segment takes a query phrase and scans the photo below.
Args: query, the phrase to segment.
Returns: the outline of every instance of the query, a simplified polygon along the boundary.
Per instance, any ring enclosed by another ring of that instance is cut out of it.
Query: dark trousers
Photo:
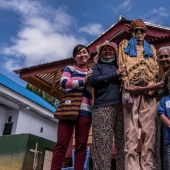
[[[56,145],[54,149],[51,167],[51,170],[61,170],[65,155],[71,139],[73,133],[74,127],[75,125],[75,157],[74,170],[83,170],[85,160],[86,156],[86,149],[89,132],[91,124],[91,119],[87,117],[83,116],[79,116],[76,121],[68,120],[59,120],[58,129],[58,135],[57,133],[58,139]]]

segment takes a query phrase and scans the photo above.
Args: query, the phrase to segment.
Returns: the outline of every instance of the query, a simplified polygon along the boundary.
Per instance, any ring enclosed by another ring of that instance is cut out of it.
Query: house
[[[24,80],[50,94],[56,98],[61,99],[64,89],[61,88],[59,82],[63,69],[68,65],[72,65],[76,63],[73,58],[69,58],[72,56],[68,56],[68,58],[61,60],[43,64],[20,69],[18,70],[14,70],[15,73],[20,74],[20,78]],[[91,56],[89,62],[89,67],[93,66],[94,65],[93,58],[96,54],[96,46],[100,44],[106,40],[115,42],[115,43],[119,44],[121,40],[126,39],[130,40],[129,39],[131,38],[131,34],[127,32],[128,27],[125,25],[132,23],[130,22],[132,21],[121,18],[118,22],[114,24],[104,32],[100,35],[92,42],[88,44],[88,48],[91,54]],[[144,23],[147,25],[147,30],[145,39],[151,44],[155,46],[156,50],[158,50],[161,46],[165,46],[170,45],[170,27],[163,26],[154,24],[147,22]]]
[[[54,113],[56,109],[40,97],[13,81],[1,74],[0,75],[0,170],[24,170],[33,169],[42,170],[44,162],[45,152],[52,151],[55,145],[57,138],[57,130],[58,120],[54,119]]]
[[[28,68],[24,68],[19,70],[15,70],[16,74],[20,74],[20,78],[39,88],[40,88],[46,92],[59,99],[61,99],[64,89],[61,88],[59,82],[63,70],[67,65],[71,65],[75,64],[75,62],[69,55],[68,58],[63,60],[56,61],[35,66],[32,66]],[[106,40],[115,42],[118,44],[124,39],[128,39],[128,41],[131,37],[131,36],[127,31],[128,27],[126,25],[131,23],[131,20],[127,20],[122,17],[119,20],[104,32],[100,35],[92,42],[88,44],[88,48],[91,54],[90,60],[89,63],[89,67],[93,66],[94,65],[93,58],[96,54],[96,46],[102,43]],[[147,25],[146,39],[149,43],[154,45],[157,51],[161,46],[165,46],[170,45],[170,27],[154,24],[147,22],[144,23]],[[113,142],[112,157],[114,158],[116,153],[115,151],[114,144],[114,140]],[[88,143],[90,146],[92,142],[91,140],[92,132],[90,131]],[[160,73],[162,73],[162,70],[160,70]],[[74,144],[74,139],[73,141],[73,146]],[[140,150],[140,146],[138,149]]]

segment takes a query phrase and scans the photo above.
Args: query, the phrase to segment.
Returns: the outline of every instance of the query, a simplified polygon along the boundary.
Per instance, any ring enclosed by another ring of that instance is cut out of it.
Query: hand
[[[84,85],[85,84],[87,83],[89,78],[91,75],[93,71],[91,68],[90,68],[87,73],[86,76],[83,81],[84,81]]]
[[[137,86],[129,86],[124,88],[128,91],[127,92],[134,94],[139,94],[143,92],[143,87]]]
[[[126,70],[126,67],[125,66],[121,66],[117,69],[116,73],[119,75],[123,72],[127,71]]]

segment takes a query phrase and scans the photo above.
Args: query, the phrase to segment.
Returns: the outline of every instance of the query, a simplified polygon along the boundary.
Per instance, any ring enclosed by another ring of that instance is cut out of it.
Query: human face
[[[165,72],[166,71],[169,69],[170,69],[170,51],[168,49],[164,49],[160,51],[159,54],[158,58],[158,62]]]
[[[137,27],[132,30],[132,35],[135,39],[136,38],[137,41],[143,41],[146,35],[146,30],[144,28],[140,27]]]
[[[114,47],[108,46],[104,46],[101,51],[100,54],[100,58],[108,59],[115,58],[115,52],[113,48]]]
[[[82,65],[87,64],[88,61],[90,57],[90,55],[86,49],[84,48],[81,49],[81,50],[77,52],[76,57],[75,55],[74,59],[77,63],[78,65]]]
[[[167,85],[166,85],[168,90],[170,90],[170,76],[168,76],[168,81]]]

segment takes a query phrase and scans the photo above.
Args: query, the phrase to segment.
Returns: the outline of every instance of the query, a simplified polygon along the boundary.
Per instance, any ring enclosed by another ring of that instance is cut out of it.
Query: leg
[[[108,106],[104,107],[101,107],[93,110],[92,117],[92,126],[93,136],[92,140],[93,158],[93,170],[110,170],[111,168],[111,152],[112,146],[113,132],[114,122],[116,122],[112,119],[114,118],[113,113],[113,106]]]
[[[162,123],[157,113],[156,124],[156,156],[155,154],[156,158],[156,170],[164,170],[162,169],[163,167],[163,161],[162,157],[163,159],[163,154],[162,149],[163,151],[162,147],[163,149],[163,138],[162,127]]]
[[[165,146],[167,147],[167,152],[168,164],[168,169],[166,170],[170,170],[170,145]]]
[[[170,170],[170,158],[169,160],[170,156],[170,146],[169,145],[165,145],[160,149],[162,149],[163,155],[162,159],[163,159],[162,163],[163,161],[163,166],[162,170],[168,169],[169,170]],[[169,151],[169,156],[168,154]],[[168,153],[167,151],[168,149]]]
[[[75,159],[74,170],[83,170],[84,165],[86,156],[86,150],[88,137],[91,124],[91,118],[90,118],[83,116],[78,116],[80,117],[76,120],[75,135]]]
[[[125,154],[125,170],[140,170],[139,158],[139,154],[136,151],[138,144],[138,109],[140,101],[140,95],[135,95],[134,98],[134,105],[131,112],[126,111],[126,109],[124,109],[124,126],[125,144],[125,150],[124,148]]]
[[[124,150],[124,130],[123,113],[123,106],[120,104],[115,104],[114,107],[115,117],[116,117],[115,121],[117,122],[115,122],[114,133],[115,131],[114,135],[115,139],[116,153],[116,170],[124,170],[125,168],[124,163],[125,165]]]
[[[141,157],[141,166],[143,170],[154,170],[156,169],[155,156],[155,149],[156,131],[156,117],[157,111],[156,113],[157,107],[157,103],[156,99],[151,96],[145,95],[147,94],[142,94],[139,112],[139,122],[141,126],[141,142],[142,146]]]
[[[56,145],[54,149],[52,161],[51,168],[51,170],[61,170],[63,161],[64,161],[65,154],[67,150],[71,137],[73,132],[75,121],[65,120],[59,120],[58,129],[58,139]]]

